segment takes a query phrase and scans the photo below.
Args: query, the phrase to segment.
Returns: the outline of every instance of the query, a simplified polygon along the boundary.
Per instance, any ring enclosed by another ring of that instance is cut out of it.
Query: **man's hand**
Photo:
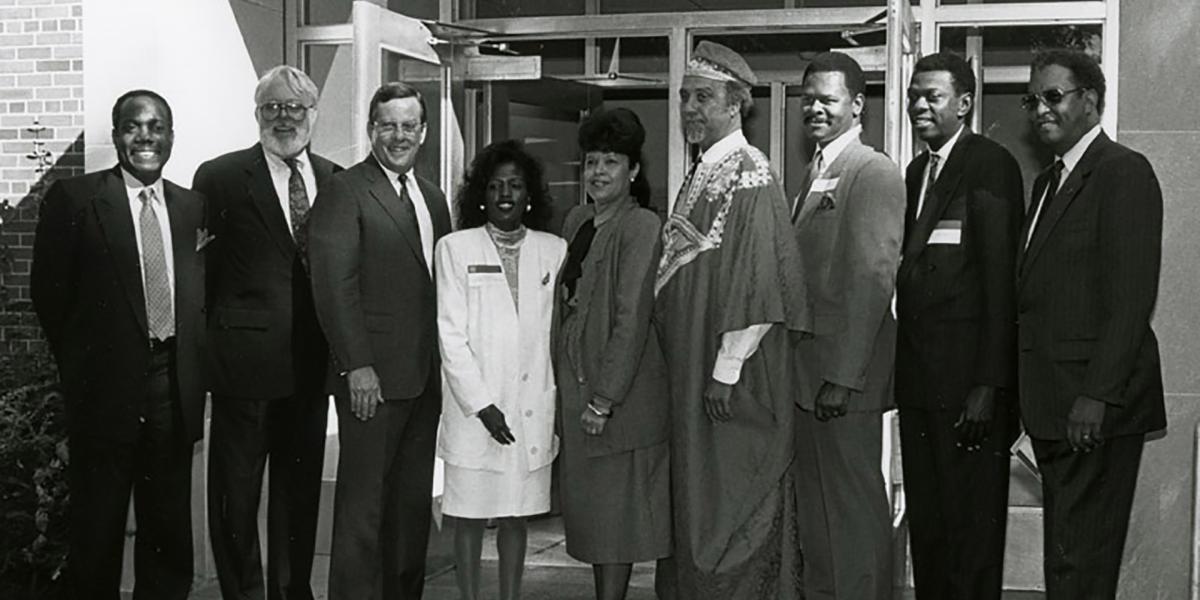
[[[732,385],[723,383],[714,379],[710,379],[704,393],[703,397],[706,413],[713,423],[728,421],[732,416],[731,405]]]
[[[1067,430],[1067,440],[1075,451],[1089,452],[1099,446],[1103,441],[1101,434],[1101,428],[1106,408],[1104,402],[1079,395],[1075,400],[1068,417]]]
[[[493,404],[489,404],[488,406],[480,410],[476,415],[480,420],[491,436],[495,440],[502,445],[507,445],[515,442],[515,438],[507,425],[505,417],[502,411]]]
[[[347,376],[347,381],[350,393],[350,402],[351,412],[362,421],[367,421],[375,415],[378,406],[382,401],[379,379],[372,366],[363,366],[350,371]]]
[[[843,416],[847,413],[849,396],[851,389],[827,381],[822,384],[815,400],[814,412],[817,419],[821,421],[827,421],[831,419]]]
[[[969,392],[961,414],[953,427],[958,430],[959,438],[958,447],[965,448],[969,453],[979,450],[983,441],[987,439],[994,416],[996,387],[983,385],[973,387]]]

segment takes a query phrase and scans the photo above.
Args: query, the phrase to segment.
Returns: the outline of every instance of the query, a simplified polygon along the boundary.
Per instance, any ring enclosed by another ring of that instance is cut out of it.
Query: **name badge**
[[[962,220],[944,220],[938,222],[927,243],[930,245],[961,245],[962,224]]]
[[[840,178],[835,177],[833,178],[819,178],[814,180],[811,185],[810,193],[817,192],[827,192],[836,189]]]
[[[497,265],[477,264],[468,265],[468,274],[485,273],[502,273],[501,266]]]

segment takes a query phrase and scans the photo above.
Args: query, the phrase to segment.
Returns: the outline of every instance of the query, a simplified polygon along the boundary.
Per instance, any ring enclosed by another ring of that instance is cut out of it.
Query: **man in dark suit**
[[[119,97],[112,110],[112,137],[120,166],[56,182],[43,200],[34,246],[31,293],[36,311],[58,366],[65,397],[70,453],[68,476],[71,494],[68,587],[71,598],[113,600],[120,598],[123,546],[131,490],[137,524],[135,547],[135,599],[185,599],[192,583],[190,484],[193,444],[203,433],[204,384],[202,380],[204,268],[204,198],[161,178],[173,144],[172,113],[165,99],[150,90],[134,90]]]
[[[801,101],[806,135],[817,144],[804,191],[792,209],[812,307],[814,336],[796,344],[795,370],[798,381],[794,470],[801,539],[805,560],[805,589],[810,600],[891,598],[891,517],[880,465],[882,453],[882,412],[891,406],[895,323],[890,310],[903,233],[904,185],[898,168],[885,156],[859,141],[866,80],[859,65],[846,54],[830,52],[815,56],[804,72]]]
[[[1022,236],[1017,271],[1018,365],[1021,418],[1031,439],[1042,478],[1044,498],[1046,587],[1048,599],[1114,598],[1145,434],[1166,427],[1161,368],[1156,338],[1150,325],[1157,294],[1161,256],[1162,194],[1153,169],[1144,156],[1109,139],[1099,127],[1106,93],[1103,71],[1089,55],[1073,51],[1049,51],[1034,58],[1028,91],[1022,101],[1039,139],[1055,154],[1055,162],[1035,182]]]
[[[327,414],[326,371],[329,349],[317,323],[308,275],[302,259],[307,210],[337,166],[307,149],[316,119],[317,87],[304,72],[287,65],[272,68],[260,79],[254,95],[260,142],[249,148],[225,154],[201,165],[194,176],[194,188],[208,197],[208,221],[213,241],[207,252],[208,331],[212,402],[208,481],[209,528],[220,587],[225,598],[312,600],[310,580],[315,543]],[[257,519],[264,469],[270,456],[267,521],[267,575],[264,589]]]
[[[974,109],[975,76],[963,58],[947,52],[925,56],[916,64],[908,92],[908,113],[916,135],[928,146],[907,168],[908,205],[903,256],[897,282],[898,333],[895,378],[916,593],[919,600],[998,600],[1001,595],[1009,467],[1009,445],[1016,433],[1014,272],[1023,205],[1023,187],[1018,163],[1002,146],[969,130],[965,124]]]
[[[370,101],[368,129],[373,151],[364,161],[332,177],[309,216],[309,256],[317,313],[330,344],[335,372],[332,385],[339,422],[340,452],[334,514],[330,583],[331,598],[416,599],[422,595],[429,527],[436,432],[441,406],[435,287],[431,278],[432,252],[436,240],[450,231],[450,219],[445,198],[433,183],[417,176],[412,170],[426,134],[426,106],[418,90],[402,83],[385,83]]]

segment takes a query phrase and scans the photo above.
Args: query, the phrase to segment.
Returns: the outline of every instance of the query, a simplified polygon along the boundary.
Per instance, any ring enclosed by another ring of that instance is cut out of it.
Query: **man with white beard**
[[[259,128],[259,144],[206,161],[196,171],[193,188],[208,197],[207,316],[212,413],[208,483],[210,534],[222,595],[228,599],[312,600],[310,578],[315,542],[327,411],[326,378],[329,347],[316,319],[305,255],[307,212],[337,165],[308,151],[317,111],[318,88],[303,71],[282,64],[264,73],[255,90],[255,115]],[[256,520],[267,457],[271,464],[268,488],[267,562],[265,583]]]

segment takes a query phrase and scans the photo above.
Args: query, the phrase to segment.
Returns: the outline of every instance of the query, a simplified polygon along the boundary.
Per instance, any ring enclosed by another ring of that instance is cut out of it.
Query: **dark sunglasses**
[[[1039,103],[1044,103],[1049,107],[1056,106],[1065,99],[1067,95],[1078,92],[1081,92],[1089,88],[1081,87],[1067,90],[1063,90],[1056,88],[1052,88],[1039,93],[1030,93],[1021,97],[1020,102],[1023,109],[1027,111],[1032,111],[1037,109]]]
[[[262,117],[267,120],[274,120],[284,113],[289,118],[295,120],[303,119],[310,107],[301,104],[293,101],[283,102],[270,102],[257,106]]]

